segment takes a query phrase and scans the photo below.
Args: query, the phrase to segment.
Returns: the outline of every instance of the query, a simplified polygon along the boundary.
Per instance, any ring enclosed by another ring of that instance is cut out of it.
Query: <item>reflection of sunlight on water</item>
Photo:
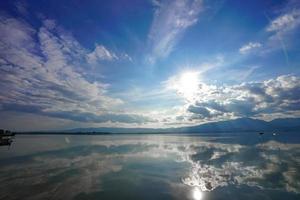
[[[202,200],[203,196],[202,190],[201,192],[200,189],[197,187],[195,187],[192,192],[193,194],[193,199],[196,200]]]

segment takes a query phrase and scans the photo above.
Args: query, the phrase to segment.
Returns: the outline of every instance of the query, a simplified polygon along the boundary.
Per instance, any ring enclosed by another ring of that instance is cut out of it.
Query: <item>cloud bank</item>
[[[151,120],[149,118],[132,114],[117,112],[119,106],[123,104],[122,100],[118,98],[112,98],[107,94],[108,84],[98,81],[91,81],[88,77],[88,72],[86,68],[88,64],[105,60],[112,60],[117,59],[117,56],[102,45],[97,45],[94,51],[83,48],[75,38],[61,27],[57,25],[55,21],[47,19],[42,20],[42,25],[38,28],[33,27],[25,21],[3,14],[0,18],[0,69],[1,73],[0,82],[0,109],[3,111],[15,111],[33,113],[41,115],[78,121],[99,123],[104,122],[141,123]]]
[[[203,83],[200,83],[197,91],[192,101],[188,101],[186,105],[188,117],[182,119],[196,120],[199,119],[214,120],[241,117],[256,117],[266,119],[281,117],[299,116],[300,112],[300,79],[298,76],[290,75],[283,75],[276,78],[258,82],[246,82],[234,85],[211,85]]]

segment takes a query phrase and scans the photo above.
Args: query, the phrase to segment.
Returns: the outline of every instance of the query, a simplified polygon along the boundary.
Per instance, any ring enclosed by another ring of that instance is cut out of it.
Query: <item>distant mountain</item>
[[[98,132],[103,133],[154,133],[169,132],[168,129],[163,129],[145,128],[122,128],[104,127],[101,127],[97,128],[78,128],[65,131],[63,132],[72,132],[85,133],[89,133],[93,132],[98,133]]]
[[[238,119],[215,122],[207,123],[195,126],[182,128],[179,128],[179,132],[228,132],[247,131],[267,131],[272,130],[272,128],[269,124],[268,122],[262,120],[247,118],[240,118]]]
[[[281,130],[296,130],[300,131],[300,118],[282,118],[278,119],[275,119],[269,122],[269,125],[274,128],[277,128]]]
[[[184,127],[176,128],[156,129],[146,128],[103,128],[105,127],[99,128],[81,128],[69,130],[64,132],[74,133],[72,132],[83,133],[99,132],[108,133],[198,133],[221,132],[235,132],[258,131],[258,132],[265,131],[293,131],[300,130],[300,118],[283,118],[277,119],[267,122],[267,121],[249,118],[238,118],[238,119],[223,121],[207,123],[195,126]]]

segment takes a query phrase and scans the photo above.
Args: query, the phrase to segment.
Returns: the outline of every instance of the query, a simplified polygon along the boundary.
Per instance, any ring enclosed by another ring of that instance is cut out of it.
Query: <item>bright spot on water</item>
[[[65,137],[65,141],[68,145],[70,142],[70,141],[68,137]]]
[[[195,187],[192,192],[193,192],[193,199],[196,200],[202,200],[203,196],[202,190],[201,192],[198,187]]]

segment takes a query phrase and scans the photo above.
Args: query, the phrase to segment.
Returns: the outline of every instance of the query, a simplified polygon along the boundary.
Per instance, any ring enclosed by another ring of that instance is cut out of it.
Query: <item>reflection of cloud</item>
[[[213,138],[207,138],[183,136],[134,136],[130,137],[121,135],[117,137],[111,136],[87,137],[91,140],[80,140],[81,143],[76,143],[73,136],[68,136],[68,141],[72,141],[69,148],[44,152],[25,156],[23,162],[9,162],[0,168],[0,183],[5,183],[0,185],[0,196],[15,188],[21,188],[11,196],[17,198],[23,195],[26,200],[26,188],[38,186],[45,188],[45,192],[39,191],[29,195],[31,199],[44,198],[48,196],[70,199],[81,193],[87,193],[96,192],[102,189],[102,177],[107,174],[121,171],[127,167],[126,163],[152,159],[174,160],[174,164],[182,167],[182,184],[193,187],[197,186],[202,191],[211,191],[217,188],[232,185],[245,185],[291,192],[300,193],[298,176],[300,172],[298,168],[300,161],[297,156],[300,152],[300,144],[285,144],[275,141],[271,141],[253,146],[247,146],[236,144],[228,144],[216,142]],[[171,180],[167,180],[163,170],[158,176],[163,181],[167,182],[171,188],[177,188],[179,183],[174,184]],[[191,168],[188,172],[186,166],[183,162],[189,164]],[[173,176],[172,171],[168,173]],[[63,141],[67,139],[62,137]]]
[[[290,144],[282,143],[272,140],[270,141],[269,141],[265,143],[258,144],[257,147],[265,150],[292,150],[290,149],[294,150],[298,150],[296,149],[300,150],[300,144]]]
[[[214,151],[208,164],[203,158],[205,151],[208,150],[204,148],[199,152],[197,152],[199,159],[187,159],[192,165],[189,175],[182,180],[184,184],[194,187],[195,186],[199,187],[202,191],[210,191],[220,187],[237,184],[238,185],[244,184],[250,186],[256,186],[262,188],[286,190],[286,191],[291,192],[300,193],[299,187],[300,183],[295,177],[300,173],[299,169],[297,167],[300,163],[296,156],[300,151],[300,144],[284,144],[279,142],[271,141],[270,142],[259,144],[255,147],[255,152],[262,152],[256,155],[257,156],[254,161],[248,160],[251,152],[253,151],[252,147],[243,146],[233,154],[225,151],[220,153],[217,146],[212,145],[207,148],[212,148]],[[282,180],[278,178],[276,182],[272,181],[272,177],[280,175],[283,174]],[[275,150],[280,150],[280,154],[273,151]],[[215,162],[212,160],[218,160],[222,163]],[[221,158],[229,155],[231,155],[225,159]],[[290,166],[287,168],[283,166]],[[202,151],[203,155],[201,156]]]
[[[299,165],[298,168],[294,167],[290,167],[288,170],[283,173],[284,179],[286,182],[285,186],[287,191],[291,192],[300,193],[299,188],[300,188],[299,173]]]
[[[35,187],[36,186],[47,187],[47,192],[30,194],[30,199],[42,199],[51,196],[55,199],[57,198],[62,199],[71,199],[78,194],[82,192],[91,192],[102,188],[99,187],[101,183],[99,177],[108,173],[121,171],[123,167],[115,162],[120,159],[120,157],[108,156],[96,153],[92,153],[87,155],[70,157],[53,157],[53,155],[33,157],[33,162],[26,164],[9,166],[1,169],[0,174],[1,172],[0,182],[4,181],[7,183],[0,186],[1,191],[8,191],[19,186]],[[4,180],[8,177],[4,174],[13,172],[15,174],[8,180]],[[23,192],[21,191],[15,194],[17,198]]]

